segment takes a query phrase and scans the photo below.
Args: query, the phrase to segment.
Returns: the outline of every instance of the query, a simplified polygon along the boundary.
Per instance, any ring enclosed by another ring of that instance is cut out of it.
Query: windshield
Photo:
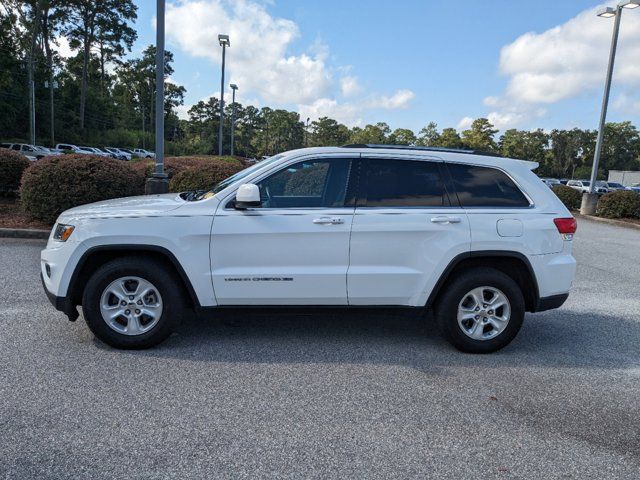
[[[259,162],[231,176],[214,186],[210,192],[214,194],[221,191],[233,183],[246,177],[250,175],[254,172],[263,167],[273,163],[278,160],[285,156],[281,154],[279,155],[275,155],[265,160]]]
[[[608,185],[613,187],[616,188],[623,188],[623,185],[619,183],[613,182],[609,182]]]

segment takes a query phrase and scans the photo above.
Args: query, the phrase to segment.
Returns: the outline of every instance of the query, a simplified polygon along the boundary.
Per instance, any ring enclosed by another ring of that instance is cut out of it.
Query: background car
[[[68,144],[58,143],[55,148],[59,151],[71,153],[84,154],[96,154],[91,150],[87,149],[84,147],[80,147],[72,144]]]
[[[603,182],[606,187],[609,191],[623,190],[627,189],[622,184],[615,182]]]
[[[551,188],[552,187],[555,185],[561,185],[561,184],[560,180],[553,178],[542,178],[541,180],[549,187]]]
[[[54,149],[42,146],[36,145],[35,148],[40,152],[42,152],[43,156],[57,156],[62,154],[62,153]]]
[[[640,183],[636,183],[632,185],[628,187],[627,188],[627,189],[640,193]]]
[[[133,155],[134,155],[139,158],[155,158],[155,153],[149,151],[145,149],[138,148],[133,150]]]
[[[589,193],[590,181],[586,180],[570,180],[567,182],[567,186],[578,190],[584,193]],[[599,186],[597,182],[594,189],[595,193],[602,194],[609,192],[606,188],[607,187]]]
[[[115,156],[113,157],[122,160],[131,160],[132,156],[133,155],[119,148],[113,147],[103,147],[104,150],[111,153],[111,154]]]
[[[11,149],[15,151],[18,151],[28,158],[31,161],[35,161],[45,156],[43,153],[39,152],[35,146],[26,144],[15,143],[17,144],[12,144]]]

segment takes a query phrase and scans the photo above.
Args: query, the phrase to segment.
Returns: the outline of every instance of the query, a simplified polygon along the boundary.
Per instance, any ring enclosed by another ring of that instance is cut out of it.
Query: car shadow
[[[400,365],[433,374],[442,374],[442,367],[461,365],[494,367],[525,366],[551,366],[555,368],[627,368],[640,365],[637,343],[640,338],[640,323],[613,316],[560,309],[535,315],[527,314],[524,325],[515,340],[505,348],[491,355],[475,355],[460,353],[439,336],[432,318],[400,311],[327,311],[322,309],[303,314],[277,310],[224,310],[212,318],[185,318],[175,334],[162,344],[149,350],[126,352],[135,356],[168,357],[192,361],[238,363],[340,363]],[[98,341],[94,341],[101,348],[110,348]]]

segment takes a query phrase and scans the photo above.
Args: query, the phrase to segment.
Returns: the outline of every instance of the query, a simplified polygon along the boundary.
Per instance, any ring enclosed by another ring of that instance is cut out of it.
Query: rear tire
[[[524,298],[519,286],[512,278],[498,270],[490,268],[473,268],[459,274],[444,286],[436,305],[436,319],[442,335],[456,348],[466,353],[491,353],[503,348],[513,340],[522,326],[525,310]]]
[[[122,257],[106,263],[92,274],[83,292],[82,307],[86,323],[96,337],[112,347],[123,349],[143,349],[157,345],[169,336],[184,310],[184,301],[181,287],[161,263],[149,259],[130,257]]]

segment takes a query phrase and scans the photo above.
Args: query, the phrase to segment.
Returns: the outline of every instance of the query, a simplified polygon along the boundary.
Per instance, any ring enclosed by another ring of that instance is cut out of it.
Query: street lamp
[[[591,215],[595,213],[597,205],[597,195],[595,192],[595,185],[597,178],[598,168],[601,155],[605,124],[616,52],[621,18],[623,8],[633,9],[640,6],[640,0],[623,0],[614,8],[608,7],[596,14],[600,17],[608,18],[615,17],[607,71],[600,118],[593,163],[589,187],[589,191],[583,195],[580,212],[583,214]]]
[[[219,43],[222,48],[222,68],[221,81],[220,104],[219,137],[218,136],[219,146],[219,155],[222,156],[223,152],[223,136],[224,96],[225,70],[225,59],[226,47],[230,47],[230,42],[229,35],[223,34],[219,34],[218,37]]]
[[[231,126],[230,153],[232,157],[234,154],[234,140],[235,120],[235,108],[236,110],[235,99],[236,91],[239,87],[235,84],[230,84],[230,88],[232,89],[232,109]]]

